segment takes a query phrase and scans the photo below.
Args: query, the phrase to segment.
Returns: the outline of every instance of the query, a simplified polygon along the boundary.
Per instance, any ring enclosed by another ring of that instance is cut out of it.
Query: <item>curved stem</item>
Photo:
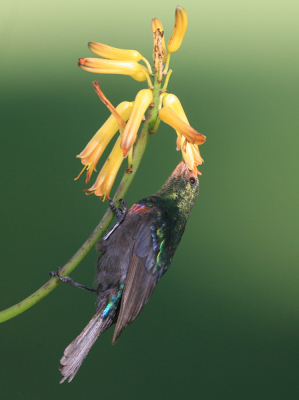
[[[164,70],[163,69],[163,74],[166,74],[168,71],[170,61],[171,53],[169,53],[168,52],[167,57]]]
[[[163,89],[162,87],[161,92],[165,92],[167,89],[170,77],[173,71],[170,69],[167,74],[165,79]]]
[[[146,58],[142,57],[142,59],[146,65],[149,72],[151,75],[153,73],[152,70],[151,66],[149,62]]]
[[[139,166],[148,142],[150,135],[149,131],[151,130],[155,123],[158,111],[159,97],[159,92],[161,85],[157,79],[157,73],[155,77],[153,93],[153,108],[149,109],[146,120],[139,136],[134,152],[132,163],[132,168],[126,170],[112,201],[118,205],[119,199],[124,197],[133,180]],[[60,275],[65,276],[69,275],[95,245],[100,238],[102,237],[113,218],[113,214],[109,207],[108,209],[100,222],[92,233],[82,246],[64,266],[60,271]],[[25,311],[50,293],[60,282],[59,277],[53,277],[44,285],[31,295],[22,301],[7,309],[0,312],[0,323],[10,319]]]

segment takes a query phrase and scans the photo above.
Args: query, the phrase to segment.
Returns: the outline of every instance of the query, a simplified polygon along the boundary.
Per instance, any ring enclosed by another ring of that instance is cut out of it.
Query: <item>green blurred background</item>
[[[181,4],[188,12],[189,26],[181,49],[172,56],[169,90],[180,98],[191,124],[208,138],[200,151],[206,163],[201,167],[200,194],[169,272],[161,281],[146,308],[115,345],[111,347],[112,329],[105,333],[95,345],[72,384],[59,385],[60,375],[57,368],[64,349],[81,331],[94,313],[94,297],[84,292],[62,284],[46,298],[28,311],[1,325],[0,391],[2,399],[199,399],[299,399],[299,356],[298,177],[299,126],[298,121],[298,30],[299,2],[289,0],[201,0],[186,0]],[[23,299],[48,280],[48,273],[68,260],[96,226],[107,206],[94,196],[86,197],[83,192],[84,179],[74,180],[81,168],[77,155],[108,116],[108,112],[94,93],[91,81],[98,78],[105,94],[115,105],[124,100],[132,101],[137,91],[147,86],[128,77],[90,74],[77,68],[77,58],[93,56],[87,47],[87,41],[97,41],[117,47],[137,49],[150,60],[152,51],[151,18],[156,16],[163,22],[167,40],[172,33],[176,2],[98,1],[92,0],[78,1],[62,0],[42,1],[2,0],[0,8],[1,110],[1,277],[0,303],[2,310]],[[181,154],[175,151],[175,132],[161,123],[158,134],[152,138],[136,178],[126,197],[129,204],[156,191],[181,159]],[[79,282],[92,285],[97,254],[92,250],[71,276]]]

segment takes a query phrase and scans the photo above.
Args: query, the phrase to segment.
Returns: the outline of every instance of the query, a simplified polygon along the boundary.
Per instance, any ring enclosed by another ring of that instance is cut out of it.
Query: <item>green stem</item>
[[[151,66],[149,62],[146,58],[142,57],[142,59],[145,63],[150,74],[152,75],[153,71],[152,73],[152,69]]]
[[[167,90],[168,85],[170,77],[173,71],[170,69],[167,74],[165,79],[163,89],[162,87],[161,92],[163,92]]]
[[[164,71],[163,69],[163,74],[166,74],[168,71],[170,61],[171,53],[168,53],[166,61]]]
[[[157,73],[155,76],[153,94],[153,102],[154,106],[148,111],[147,118],[142,129],[135,147],[132,163],[132,168],[126,170],[113,199],[114,203],[119,204],[119,199],[124,198],[128,189],[132,182],[139,166],[150,137],[150,131],[154,125],[158,113],[159,97],[159,92],[161,85],[157,79]],[[61,276],[66,276],[70,274],[94,246],[103,235],[111,222],[113,218],[113,213],[109,208],[98,225],[81,247],[65,265],[60,272]],[[54,289],[57,287],[60,282],[59,277],[53,277],[44,285],[31,295],[22,301],[7,309],[0,312],[0,323],[10,319],[25,311],[50,293]]]

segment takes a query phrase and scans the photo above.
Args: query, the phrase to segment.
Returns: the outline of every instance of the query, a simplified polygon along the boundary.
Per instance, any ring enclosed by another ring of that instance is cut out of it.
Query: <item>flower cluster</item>
[[[148,81],[148,88],[140,90],[133,102],[124,101],[115,108],[103,94],[97,81],[94,84],[95,89],[100,98],[109,109],[112,114],[97,132],[84,149],[78,156],[84,167],[77,179],[87,168],[86,183],[89,182],[93,171],[96,171],[97,164],[108,144],[118,131],[119,135],[112,150],[93,185],[88,191],[104,199],[109,199],[112,186],[124,158],[129,157],[129,167],[133,156],[134,146],[138,137],[138,131],[147,109],[157,107],[159,112],[153,130],[155,131],[161,120],[174,128],[177,134],[177,150],[181,150],[183,158],[190,170],[197,170],[197,165],[202,164],[203,160],[200,155],[198,145],[205,143],[205,137],[191,127],[179,99],[175,95],[166,93],[167,85],[172,71],[169,68],[170,57],[172,53],[178,50],[183,40],[187,27],[188,22],[186,12],[183,8],[178,6],[175,13],[175,25],[174,30],[166,47],[163,26],[157,18],[152,19],[152,30],[154,42],[153,51],[153,56],[155,73],[153,74],[150,64],[138,51],[115,48],[101,43],[91,42],[87,45],[91,51],[102,58],[80,58],[78,64],[84,70],[99,74],[118,74],[127,75],[140,82]],[[160,87],[164,75],[166,77],[164,87],[160,92],[160,96],[155,104],[153,93],[154,87]],[[155,80],[154,86],[151,79],[154,75]],[[144,61],[145,66],[138,62]]]

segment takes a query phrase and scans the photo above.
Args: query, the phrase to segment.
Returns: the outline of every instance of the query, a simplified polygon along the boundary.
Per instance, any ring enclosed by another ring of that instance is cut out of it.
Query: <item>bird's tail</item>
[[[103,319],[102,317],[104,309],[100,308],[85,328],[77,338],[65,349],[64,354],[60,361],[60,370],[64,378],[59,383],[63,383],[67,378],[70,383],[78,371],[82,363],[86,357],[89,351],[97,339],[106,329],[110,327],[113,322],[112,316],[109,316]]]

